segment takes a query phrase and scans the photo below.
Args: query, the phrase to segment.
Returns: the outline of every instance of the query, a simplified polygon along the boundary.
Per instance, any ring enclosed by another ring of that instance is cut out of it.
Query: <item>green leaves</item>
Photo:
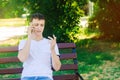
[[[24,8],[23,1],[21,0],[20,1],[16,0],[1,0],[0,3],[0,18],[8,18],[21,17],[22,14],[25,13]]]
[[[26,6],[29,10],[30,14],[34,13],[35,12],[39,12],[45,15],[46,19],[46,25],[45,29],[44,34],[46,37],[51,34],[55,34],[57,38],[58,42],[70,42],[71,40],[69,36],[68,35],[72,30],[72,29],[78,25],[80,17],[84,15],[84,11],[80,9],[82,8],[80,6],[84,5],[79,3],[83,3],[78,0],[41,0],[43,1],[39,0],[24,0],[25,2],[25,4],[28,4],[29,2],[29,5],[25,5],[25,8]],[[85,0],[82,2],[87,1],[89,0]]]

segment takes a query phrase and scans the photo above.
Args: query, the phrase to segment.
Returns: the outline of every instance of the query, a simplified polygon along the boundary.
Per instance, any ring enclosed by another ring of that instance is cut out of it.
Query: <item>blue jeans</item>
[[[42,77],[38,76],[34,76],[36,77],[24,77],[20,79],[23,80],[53,80],[48,77],[44,77],[40,76]]]

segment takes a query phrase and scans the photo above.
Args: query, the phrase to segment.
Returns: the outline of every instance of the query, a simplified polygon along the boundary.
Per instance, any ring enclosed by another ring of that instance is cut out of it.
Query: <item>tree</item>
[[[24,0],[24,2],[26,6],[25,6],[29,11],[30,15],[31,14],[35,12],[39,12],[45,15],[46,19],[46,25],[45,34],[43,35],[47,36],[53,34],[55,34],[57,37],[58,42],[66,42],[70,41],[70,37],[69,33],[71,33],[73,29],[77,26],[78,26],[80,18],[80,17],[84,15],[84,11],[82,10],[81,9],[82,4],[83,6],[82,2],[86,1],[86,2],[89,0]]]
[[[25,13],[24,8],[23,1],[22,0],[18,1],[20,0],[1,0],[0,3],[0,18],[10,18],[21,17],[22,14]]]
[[[98,27],[100,30],[102,34],[100,37],[101,40],[101,38],[104,39],[109,40],[120,41],[120,34],[119,36],[120,32],[120,12],[119,14],[120,8],[119,9],[120,5],[120,0],[97,0],[95,3],[95,10],[96,8],[94,15],[91,19],[91,21],[95,22],[91,25],[95,24],[94,25],[98,26]],[[92,27],[94,27],[93,25]]]

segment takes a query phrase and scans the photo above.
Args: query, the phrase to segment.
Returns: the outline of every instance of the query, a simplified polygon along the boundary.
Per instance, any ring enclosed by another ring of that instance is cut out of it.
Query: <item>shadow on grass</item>
[[[76,43],[77,47],[77,51],[78,55],[77,53],[79,64],[80,73],[89,73],[90,71],[94,71],[98,68],[97,67],[101,66],[104,62],[105,61],[112,61],[114,60],[114,56],[111,54],[110,53],[111,49],[110,51],[111,48],[106,47],[110,45],[107,44],[102,42],[102,44],[100,41],[96,41],[91,39],[87,39],[83,40],[79,41],[81,42]]]

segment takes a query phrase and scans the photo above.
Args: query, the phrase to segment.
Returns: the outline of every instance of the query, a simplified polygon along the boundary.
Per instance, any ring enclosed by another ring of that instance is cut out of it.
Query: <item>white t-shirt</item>
[[[42,38],[44,39],[39,41],[33,40],[31,40],[30,51],[28,59],[23,63],[23,66],[22,77],[37,76],[46,76],[52,79],[52,68],[51,53],[52,55],[50,48],[50,43],[48,39],[44,38]],[[21,40],[20,44],[19,45],[19,50],[21,50],[24,46],[26,42],[26,40]],[[56,43],[55,50],[57,55],[59,55],[59,52],[57,44]]]

